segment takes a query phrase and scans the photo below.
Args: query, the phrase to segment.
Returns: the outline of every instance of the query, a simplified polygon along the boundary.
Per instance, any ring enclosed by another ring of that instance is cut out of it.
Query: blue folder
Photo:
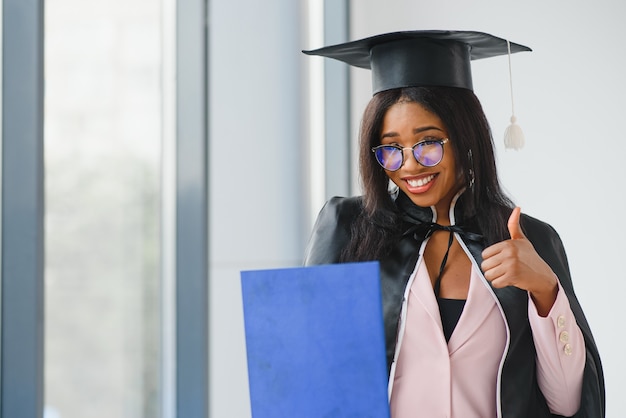
[[[251,406],[253,418],[389,418],[389,409],[387,395],[387,372],[378,262],[367,262],[272,270],[242,271],[241,276]]]

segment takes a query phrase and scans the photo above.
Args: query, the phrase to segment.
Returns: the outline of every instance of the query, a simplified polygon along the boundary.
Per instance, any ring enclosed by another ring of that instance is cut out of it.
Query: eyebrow
[[[426,126],[424,127],[416,128],[413,130],[413,134],[418,134],[427,131],[432,130],[436,130],[442,132],[444,131],[440,128],[436,126]],[[381,139],[389,137],[397,137],[400,135],[396,132],[390,132],[383,134],[381,137]]]

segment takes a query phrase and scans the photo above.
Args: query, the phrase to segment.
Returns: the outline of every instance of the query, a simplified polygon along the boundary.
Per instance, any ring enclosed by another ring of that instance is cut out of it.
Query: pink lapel
[[[428,314],[430,318],[434,323],[435,327],[440,331],[441,337],[443,340],[443,333],[438,304],[435,297],[429,274],[423,259],[420,258],[420,262],[417,271],[416,276],[410,290],[411,294],[417,299]],[[424,318],[421,314],[420,318]]]
[[[471,274],[470,285],[467,301],[462,314],[448,344],[449,351],[450,355],[463,346],[472,335],[476,333],[492,311],[496,307],[496,303],[492,294],[489,290],[486,280],[482,278],[482,274],[473,266]]]
[[[462,314],[448,344],[448,350],[451,355],[466,343],[484,322],[496,305],[493,295],[489,290],[487,283],[473,265],[471,273],[470,286],[467,301]],[[423,260],[420,260],[416,274],[410,290],[412,297],[418,300],[428,315],[429,321],[422,315],[417,316],[421,323],[419,328],[424,332],[428,330],[439,333],[439,337],[445,344],[438,304],[434,295],[429,275]]]

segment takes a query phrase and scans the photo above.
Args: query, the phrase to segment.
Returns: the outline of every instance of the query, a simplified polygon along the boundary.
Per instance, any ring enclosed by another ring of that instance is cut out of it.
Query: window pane
[[[140,417],[160,417],[160,227],[161,88],[160,81],[161,61],[160,2],[148,0],[52,0],[46,2],[45,41],[45,107],[46,223],[45,311],[46,321],[45,354],[45,418]]]

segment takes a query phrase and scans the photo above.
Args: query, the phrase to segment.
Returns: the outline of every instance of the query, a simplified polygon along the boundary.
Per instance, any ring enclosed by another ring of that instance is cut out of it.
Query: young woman
[[[489,35],[472,32],[417,31],[389,34],[315,51],[356,65],[355,50],[364,50],[374,73],[374,95],[363,115],[360,137],[360,166],[364,196],[331,199],[320,212],[305,257],[306,265],[376,260],[380,263],[392,417],[550,417],[555,416],[604,417],[604,385],[601,364],[593,338],[573,289],[565,252],[559,237],[549,225],[521,213],[503,193],[498,180],[490,130],[479,102],[471,90],[471,76],[456,74],[466,72],[474,49],[491,48],[490,55],[500,54],[507,50],[507,42]],[[457,51],[468,51],[459,62]]]

